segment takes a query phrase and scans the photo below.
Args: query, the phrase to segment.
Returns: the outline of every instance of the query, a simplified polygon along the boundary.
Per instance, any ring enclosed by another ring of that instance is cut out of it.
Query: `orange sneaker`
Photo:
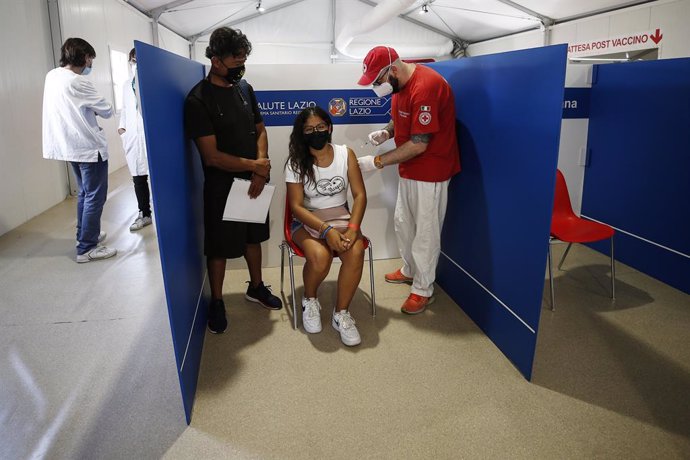
[[[425,311],[428,305],[434,302],[434,296],[426,297],[411,293],[403,304],[401,308],[402,313],[413,315],[419,314]]]
[[[407,283],[408,284],[412,284],[413,278],[408,277],[403,275],[400,268],[394,272],[385,274],[385,281],[390,283],[399,284]]]

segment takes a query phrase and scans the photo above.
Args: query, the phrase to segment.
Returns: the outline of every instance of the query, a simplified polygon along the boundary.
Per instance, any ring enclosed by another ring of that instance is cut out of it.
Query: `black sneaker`
[[[265,308],[272,310],[280,310],[282,307],[282,303],[280,299],[272,294],[269,288],[271,286],[265,286],[261,281],[256,288],[252,288],[251,282],[248,281],[249,286],[245,295],[246,299],[252,302],[260,303]]]
[[[225,312],[225,306],[223,300],[216,299],[210,301],[208,313],[208,321],[207,325],[208,329],[211,333],[218,334],[224,333],[226,331],[228,324]]]

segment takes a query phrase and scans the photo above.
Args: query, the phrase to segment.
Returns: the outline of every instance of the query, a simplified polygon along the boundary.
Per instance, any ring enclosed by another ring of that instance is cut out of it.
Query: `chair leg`
[[[572,245],[572,242],[570,242],[567,247],[558,265],[558,270],[561,270],[562,265],[570,250]]]
[[[284,294],[284,278],[285,248],[286,250],[285,245],[283,242],[280,246],[281,252],[281,277],[280,292]]]
[[[612,234],[611,241],[611,291],[612,295],[611,296],[612,300],[615,300],[615,270],[614,247],[614,239]]]
[[[372,244],[370,240],[368,248],[369,261],[370,281],[371,304],[372,312],[372,317],[376,316],[375,292],[374,280],[373,259]]]
[[[293,255],[291,251],[289,254],[289,269],[291,288],[291,302],[293,314],[293,326],[296,331],[297,329],[297,306],[295,292],[294,272],[293,259]]]
[[[554,286],[552,268],[551,242],[549,240],[548,251],[548,260],[549,276],[550,288],[551,306],[551,310],[555,312],[555,303]]]

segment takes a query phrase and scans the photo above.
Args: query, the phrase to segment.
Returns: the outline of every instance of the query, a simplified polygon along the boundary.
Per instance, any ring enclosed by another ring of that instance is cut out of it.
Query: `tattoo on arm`
[[[384,130],[388,131],[390,137],[393,137],[394,133],[394,129],[393,120],[391,120],[384,128]]]
[[[430,142],[431,136],[430,134],[417,134],[411,136],[411,141],[416,144],[420,143],[424,143],[428,144]]]

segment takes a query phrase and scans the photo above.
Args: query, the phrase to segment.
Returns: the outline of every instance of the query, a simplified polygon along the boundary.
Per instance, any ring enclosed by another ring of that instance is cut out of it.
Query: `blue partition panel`
[[[459,130],[462,172],[450,182],[447,214],[442,236],[442,253],[439,263],[438,282],[529,380],[531,373],[542,300],[560,134],[566,66],[566,44],[437,63],[432,66],[448,80],[454,90]]]
[[[606,223],[616,228],[615,243],[616,259],[690,294],[690,58],[595,66],[591,93],[588,144],[590,156],[585,175],[582,210],[584,216]],[[594,247],[608,254],[608,243]]]
[[[208,301],[210,296],[205,278],[205,260],[203,254],[203,173],[199,156],[184,134],[184,101],[189,90],[204,77],[204,68],[201,64],[138,41],[135,45],[137,56],[140,97],[145,129],[154,210],[169,317],[185,412],[189,424],[197,384],[205,327]]]

